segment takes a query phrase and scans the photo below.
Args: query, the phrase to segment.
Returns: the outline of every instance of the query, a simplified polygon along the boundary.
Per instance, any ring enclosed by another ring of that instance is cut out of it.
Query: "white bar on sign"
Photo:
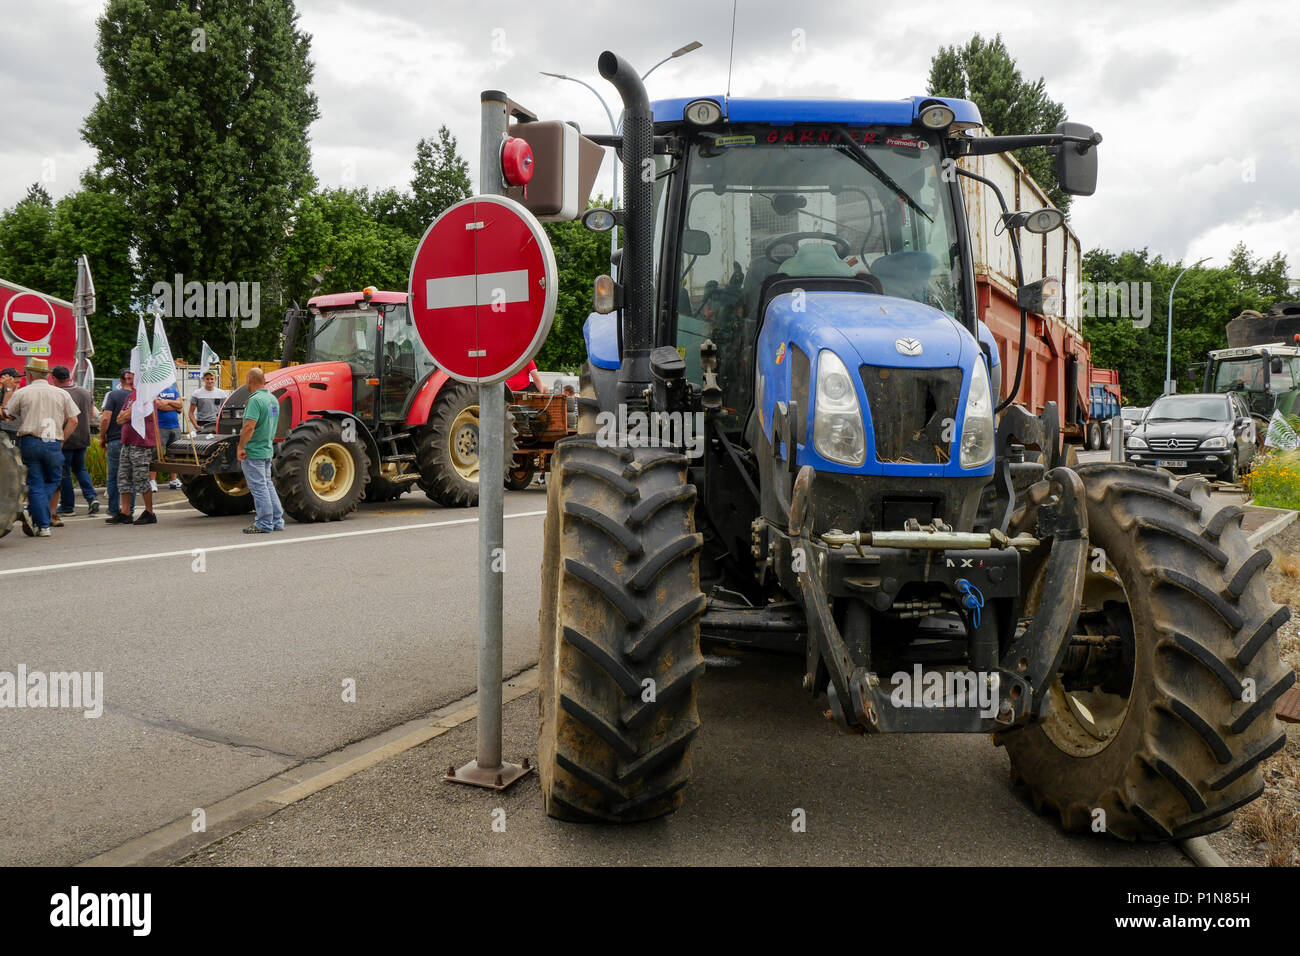
[[[11,316],[11,320],[18,322],[36,323],[46,325],[50,324],[50,318],[48,314],[44,313],[14,312]]]
[[[505,303],[529,301],[528,270],[523,269],[504,272],[435,278],[426,280],[426,297],[429,310],[462,307],[474,305],[491,305],[498,301]],[[497,290],[501,290],[501,297],[493,298]]]

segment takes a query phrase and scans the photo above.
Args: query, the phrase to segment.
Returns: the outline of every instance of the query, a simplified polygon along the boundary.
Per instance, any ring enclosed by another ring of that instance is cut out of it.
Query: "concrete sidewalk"
[[[1132,845],[1102,837],[1064,835],[1052,816],[1037,817],[1024,795],[1009,786],[1006,754],[981,735],[847,737],[838,733],[801,689],[798,660],[753,654],[713,659],[701,690],[703,726],[693,751],[694,777],[681,812],[633,827],[562,824],[544,816],[536,772],[502,794],[443,782],[445,769],[474,756],[476,722],[472,721],[321,790],[184,860],[185,865],[729,865],[1192,865],[1173,845]],[[536,691],[505,705],[505,759],[536,758]],[[806,814],[806,833],[791,830],[796,809]]]

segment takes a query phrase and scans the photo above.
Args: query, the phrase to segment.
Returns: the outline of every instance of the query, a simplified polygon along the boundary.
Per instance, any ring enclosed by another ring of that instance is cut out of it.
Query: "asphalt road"
[[[101,517],[72,517],[47,540],[12,534],[0,542],[0,579],[6,618],[0,638],[0,670],[103,672],[104,709],[97,719],[66,709],[0,709],[0,865],[78,862],[253,784],[305,758],[314,757],[465,696],[475,688],[477,512],[436,508],[420,493],[383,505],[367,505],[343,523],[290,525],[281,535],[244,536],[247,517],[207,518],[180,500],[157,508],[157,526],[106,526]],[[504,664],[507,675],[535,662],[538,571],[545,491],[506,492]],[[356,703],[341,699],[346,679],[356,681]]]

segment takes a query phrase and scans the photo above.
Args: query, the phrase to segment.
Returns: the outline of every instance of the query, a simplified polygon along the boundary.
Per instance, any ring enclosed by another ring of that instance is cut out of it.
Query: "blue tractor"
[[[691,773],[691,742],[701,730],[696,688],[706,669],[701,642],[791,652],[791,673],[847,733],[986,732],[1007,748],[1015,777],[1070,830],[1103,829],[1122,838],[1180,838],[1219,829],[1262,790],[1259,763],[1285,743],[1272,704],[1295,677],[1280,665],[1273,635],[1288,613],[1271,602],[1261,574],[1269,556],[1248,546],[1236,507],[1215,507],[1202,482],[1116,464],[1066,465],[1054,405],[1037,417],[1014,403],[1024,372],[1024,347],[1004,380],[997,349],[978,316],[964,188],[989,190],[1002,205],[1001,225],[1015,234],[1060,226],[1058,210],[1009,210],[995,184],[960,167],[960,158],[1036,146],[1053,151],[1061,188],[1082,196],[1094,192],[1100,136],[1077,122],[1039,136],[979,136],[980,114],[971,102],[931,97],[886,101],[748,99],[710,96],[650,103],[635,69],[608,51],[598,65],[625,105],[619,135],[589,138],[618,150],[624,167],[625,208],[587,211],[588,228],[624,230],[616,275],[597,278],[576,435],[557,444],[548,489],[540,621],[540,770],[547,813],[565,819],[631,822],[678,808]],[[1020,286],[1022,321],[1060,291],[1051,279]]]

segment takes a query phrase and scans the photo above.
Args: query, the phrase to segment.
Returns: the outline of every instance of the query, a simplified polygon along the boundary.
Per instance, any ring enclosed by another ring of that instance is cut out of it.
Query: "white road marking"
[[[331,533],[227,545],[197,546],[181,550],[135,555],[131,555],[47,565],[0,570],[0,576],[5,576],[103,565],[172,557],[191,557],[197,551],[211,553],[296,544],[359,536],[373,535],[428,528],[444,527],[477,523],[478,517],[412,524],[390,527]],[[545,514],[544,510],[503,515],[505,519],[541,516]]]

